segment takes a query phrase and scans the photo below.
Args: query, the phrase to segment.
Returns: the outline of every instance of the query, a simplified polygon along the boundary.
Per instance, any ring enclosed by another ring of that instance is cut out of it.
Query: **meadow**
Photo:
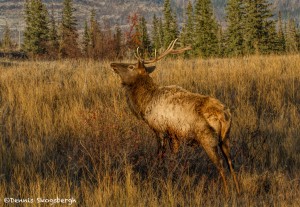
[[[159,85],[179,85],[191,91],[215,97],[222,101],[231,109],[233,121],[230,135],[231,145],[231,152],[241,189],[240,196],[236,192],[230,174],[227,169],[230,194],[228,199],[224,194],[222,181],[216,169],[200,147],[193,148],[183,144],[177,155],[172,155],[169,150],[163,163],[158,161],[156,155],[156,142],[154,134],[145,123],[135,118],[128,109],[119,78],[110,69],[108,60],[100,62],[84,60],[10,62],[6,60],[0,60],[0,206],[15,206],[15,204],[4,204],[4,198],[26,199],[31,197],[35,202],[24,202],[19,206],[50,206],[50,203],[37,203],[36,198],[73,198],[77,201],[70,206],[141,206],[286,206],[300,206],[300,54],[286,56],[257,56],[227,59],[165,59],[156,64],[157,70],[151,75]],[[58,204],[63,207],[68,204]]]

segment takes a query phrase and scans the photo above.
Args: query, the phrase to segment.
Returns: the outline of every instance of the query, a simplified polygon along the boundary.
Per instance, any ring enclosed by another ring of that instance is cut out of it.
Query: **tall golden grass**
[[[72,206],[255,206],[299,206],[300,196],[300,61],[300,55],[288,56],[260,56],[232,59],[190,60],[170,59],[157,63],[157,69],[152,76],[161,85],[177,84],[191,91],[216,97],[232,109],[233,119],[231,134],[232,154],[242,193],[238,196],[230,180],[230,195],[228,199],[224,197],[222,182],[215,168],[201,148],[193,148],[183,145],[178,155],[168,154],[163,164],[158,162],[155,155],[156,144],[153,132],[141,121],[134,118],[127,107],[118,77],[109,69],[109,62],[80,61],[30,62],[0,62],[0,205],[4,206],[4,198],[74,198],[77,202]],[[23,203],[23,206],[46,206],[50,204],[35,203]]]

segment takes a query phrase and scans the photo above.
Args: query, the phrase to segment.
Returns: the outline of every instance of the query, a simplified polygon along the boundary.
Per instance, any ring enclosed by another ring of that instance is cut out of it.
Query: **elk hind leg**
[[[229,169],[234,181],[238,195],[240,192],[240,191],[238,183],[235,172],[233,167],[231,158],[230,157],[230,153],[229,140],[227,139],[222,142],[221,142],[220,146],[223,156],[224,156]]]
[[[201,137],[200,142],[205,151],[218,170],[220,174],[223,181],[225,194],[228,196],[228,188],[224,170],[223,163],[221,156],[218,153],[218,151],[217,144],[213,143],[215,142],[215,137],[213,136],[209,136],[207,133],[206,137]]]

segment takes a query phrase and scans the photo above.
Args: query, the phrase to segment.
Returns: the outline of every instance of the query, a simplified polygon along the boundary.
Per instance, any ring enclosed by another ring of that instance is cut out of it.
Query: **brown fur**
[[[231,115],[229,109],[223,105],[220,101],[214,98],[198,94],[192,93],[178,86],[171,86],[159,87],[148,74],[147,69],[141,62],[137,64],[112,63],[111,66],[114,70],[121,78],[124,87],[126,92],[127,100],[129,106],[133,113],[139,118],[144,120],[154,131],[157,137],[159,147],[157,152],[161,158],[165,152],[166,141],[169,141],[170,147],[173,153],[178,152],[181,141],[188,141],[193,142],[203,147],[206,152],[219,171],[224,183],[224,188],[227,195],[228,193],[227,184],[221,158],[217,151],[217,147],[219,146],[224,156],[234,180],[238,193],[239,188],[230,157],[229,141],[228,137],[231,123]]]

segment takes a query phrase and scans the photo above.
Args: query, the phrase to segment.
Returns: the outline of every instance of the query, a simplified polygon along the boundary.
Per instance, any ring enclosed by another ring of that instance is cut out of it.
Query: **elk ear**
[[[155,66],[151,66],[147,67],[145,66],[143,61],[139,61],[137,67],[138,70],[139,68],[140,72],[140,73],[144,73],[147,72],[148,74],[153,72],[155,70]]]
[[[138,61],[137,68],[145,68],[143,61]]]
[[[156,69],[156,66],[151,66],[149,67],[145,67],[146,72],[150,74],[151,73]]]

